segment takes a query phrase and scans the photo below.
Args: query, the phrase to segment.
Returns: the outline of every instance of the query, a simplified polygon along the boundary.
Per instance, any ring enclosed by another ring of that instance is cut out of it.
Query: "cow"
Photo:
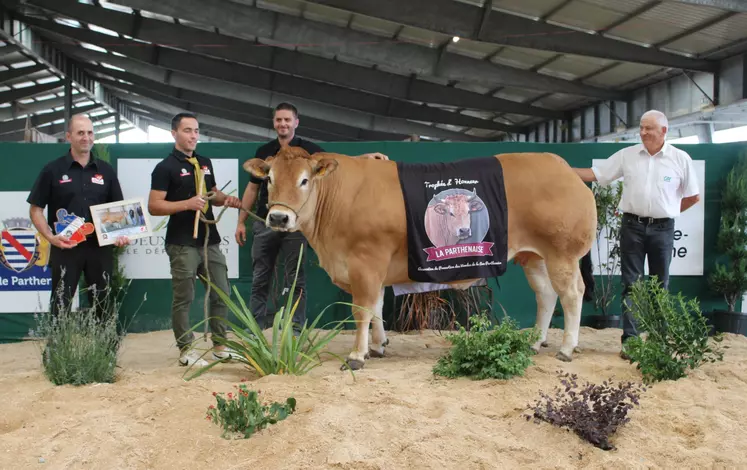
[[[383,357],[388,341],[383,325],[382,312],[385,287],[409,282],[406,212],[396,161],[364,159],[328,152],[311,154],[300,148],[283,146],[276,155],[265,160],[254,158],[244,162],[243,169],[268,183],[268,213],[265,224],[273,230],[287,232],[301,231],[317,255],[320,264],[335,285],[352,295],[353,313],[356,320],[355,343],[342,367],[359,370],[370,357]],[[546,345],[547,331],[559,296],[564,313],[565,326],[562,344],[555,357],[569,363],[578,345],[582,299],[586,287],[579,265],[579,260],[590,252],[596,233],[597,222],[595,197],[566,161],[554,153],[506,153],[492,156],[501,162],[508,211],[507,222],[508,259],[522,266],[537,301],[536,323],[542,335],[532,347],[537,352]],[[478,279],[448,283],[453,289],[467,289]],[[372,322],[372,333],[369,345],[369,329]]]
[[[478,200],[474,200],[476,194],[474,190],[470,196],[462,194],[443,196],[434,196],[434,203],[427,208],[425,218],[426,233],[435,247],[454,245],[471,237],[471,213],[483,209],[483,204]]]

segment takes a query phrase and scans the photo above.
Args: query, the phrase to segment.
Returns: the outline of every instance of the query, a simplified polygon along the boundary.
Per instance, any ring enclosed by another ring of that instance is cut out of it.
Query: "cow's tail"
[[[589,302],[594,299],[593,295],[595,287],[595,281],[593,275],[593,269],[591,255],[591,250],[581,258],[580,265],[581,274],[584,284],[585,289],[584,290],[583,301]]]

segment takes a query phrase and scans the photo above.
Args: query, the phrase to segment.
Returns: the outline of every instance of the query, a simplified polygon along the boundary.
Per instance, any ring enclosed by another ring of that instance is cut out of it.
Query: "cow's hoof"
[[[550,344],[546,341],[544,341],[541,343],[541,347],[548,347],[549,345]]]
[[[569,355],[561,351],[559,351],[556,355],[555,357],[559,360],[565,362],[570,362],[572,361],[572,357]]]
[[[374,349],[369,349],[369,351],[366,355],[366,359],[371,358],[381,358],[385,357],[385,349],[382,347],[380,352]]]
[[[355,359],[347,359],[343,365],[341,366],[340,370],[345,370],[349,369],[354,370],[359,370],[363,368],[364,366],[364,361],[359,360]]]
[[[382,347],[384,347],[388,346],[390,341],[389,342],[389,338],[388,338],[382,343]]]
[[[576,348],[575,346],[573,350],[574,352],[575,353],[582,353],[582,349],[580,347],[576,346]]]

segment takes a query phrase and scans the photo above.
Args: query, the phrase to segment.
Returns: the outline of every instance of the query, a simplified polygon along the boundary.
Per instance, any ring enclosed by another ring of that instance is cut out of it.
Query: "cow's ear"
[[[337,160],[332,158],[323,158],[316,162],[313,168],[313,176],[319,178],[326,176],[336,170],[339,164]]]
[[[474,212],[483,209],[484,205],[480,201],[474,200],[470,202],[469,207],[470,211]]]
[[[256,178],[265,180],[268,177],[271,166],[272,156],[266,160],[258,159],[260,158],[254,158],[246,161],[243,165],[244,170],[251,174]]]
[[[438,214],[443,215],[445,215],[447,211],[446,205],[441,203],[439,203],[432,206],[434,211]]]

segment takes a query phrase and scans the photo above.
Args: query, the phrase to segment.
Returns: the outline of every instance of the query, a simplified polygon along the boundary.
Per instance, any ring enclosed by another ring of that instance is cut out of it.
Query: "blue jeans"
[[[631,215],[625,214],[622,221],[620,240],[621,271],[623,292],[622,305],[623,316],[622,321],[623,334],[621,339],[624,343],[629,337],[638,336],[637,325],[630,310],[631,304],[629,297],[629,292],[632,284],[644,275],[644,260],[648,257],[649,275],[656,275],[663,288],[668,290],[669,270],[672,258],[674,237],[674,219],[659,219],[652,222],[648,220]]]

